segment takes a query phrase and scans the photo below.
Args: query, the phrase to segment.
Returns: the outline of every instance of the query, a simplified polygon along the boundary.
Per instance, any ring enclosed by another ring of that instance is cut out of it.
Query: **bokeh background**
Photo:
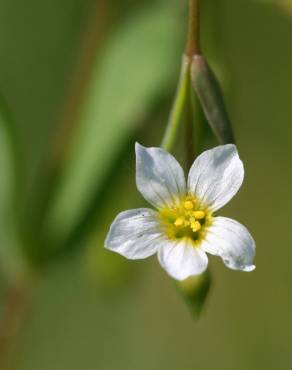
[[[227,270],[219,259],[211,258],[212,286],[200,320],[194,321],[173,282],[159,266],[155,258],[139,262],[130,262],[103,250],[103,239],[112,220],[120,210],[142,206],[144,201],[135,189],[133,143],[138,140],[145,145],[159,145],[176,86],[185,40],[187,1],[171,0],[42,0],[0,0],[0,90],[3,98],[0,137],[0,199],[1,315],[4,320],[6,299],[10,285],[30,281],[29,306],[13,347],[11,368],[19,370],[121,370],[228,369],[245,370],[289,370],[292,365],[292,279],[291,275],[292,243],[291,225],[292,197],[291,189],[292,177],[292,112],[291,95],[292,73],[292,3],[286,1],[226,0],[202,0],[202,37],[203,51],[221,81],[241,156],[245,164],[246,174],[244,185],[237,197],[223,210],[223,214],[239,220],[249,228],[257,242],[256,271],[249,274]]]

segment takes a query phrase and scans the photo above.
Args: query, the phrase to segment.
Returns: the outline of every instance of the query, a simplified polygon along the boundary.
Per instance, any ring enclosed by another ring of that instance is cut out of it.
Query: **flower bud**
[[[191,314],[195,320],[199,319],[201,313],[208,295],[211,284],[211,277],[208,268],[203,274],[189,277],[185,280],[177,282],[178,289],[189,307]]]
[[[191,75],[192,85],[198,97],[207,120],[209,123],[217,139],[221,144],[234,143],[234,139],[232,129],[225,106],[220,86],[214,74],[204,57],[200,55],[195,55],[192,60],[191,67]]]

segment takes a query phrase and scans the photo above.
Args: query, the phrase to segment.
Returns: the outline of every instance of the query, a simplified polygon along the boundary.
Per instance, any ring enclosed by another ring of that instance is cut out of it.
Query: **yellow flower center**
[[[176,207],[164,208],[159,211],[159,218],[162,226],[167,234],[168,238],[173,239],[189,238],[194,244],[198,244],[204,237],[208,226],[210,226],[212,219],[212,214],[208,209],[201,206],[193,196],[188,196],[183,199],[180,205]]]

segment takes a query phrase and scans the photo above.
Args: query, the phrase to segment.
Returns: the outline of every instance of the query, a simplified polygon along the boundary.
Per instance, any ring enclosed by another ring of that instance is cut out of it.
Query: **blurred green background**
[[[246,224],[257,242],[256,271],[249,274],[227,270],[219,259],[210,258],[213,283],[201,319],[194,322],[174,283],[159,266],[155,257],[144,261],[129,262],[103,249],[103,240],[113,218],[121,210],[138,207],[144,204],[134,185],[134,141],[138,140],[145,145],[159,145],[176,86],[185,39],[187,1],[173,0],[107,0],[27,0],[0,0],[0,89],[3,99],[3,116],[0,127],[0,254],[2,275],[1,310],[3,315],[7,288],[14,281],[34,280],[30,307],[13,352],[13,368],[20,370],[78,370],[187,369],[288,370],[292,365],[292,280],[291,276],[292,240],[290,229],[292,202],[291,184],[292,180],[292,123],[291,85],[292,81],[292,14],[289,1],[223,0],[202,0],[202,42],[204,52],[222,83],[240,154],[245,164],[246,174],[244,185],[239,194],[221,213]]]

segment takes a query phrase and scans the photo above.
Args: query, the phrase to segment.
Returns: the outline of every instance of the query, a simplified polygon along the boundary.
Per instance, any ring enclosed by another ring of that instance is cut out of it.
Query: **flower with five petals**
[[[244,169],[235,145],[231,144],[219,146],[204,152],[195,160],[190,170],[186,181],[183,170],[178,162],[171,154],[160,148],[146,148],[136,143],[136,180],[137,188],[143,196],[155,209],[141,208],[121,212],[112,223],[105,242],[106,248],[120,254],[129,259],[143,259],[157,253],[159,262],[169,275],[178,280],[183,280],[193,275],[201,274],[206,270],[208,263],[207,253],[221,257],[226,266],[232,269],[246,271],[251,271],[255,268],[253,261],[255,254],[255,242],[246,228],[236,221],[229,218],[216,216],[215,212],[229,202],[239,189],[243,181]]]

